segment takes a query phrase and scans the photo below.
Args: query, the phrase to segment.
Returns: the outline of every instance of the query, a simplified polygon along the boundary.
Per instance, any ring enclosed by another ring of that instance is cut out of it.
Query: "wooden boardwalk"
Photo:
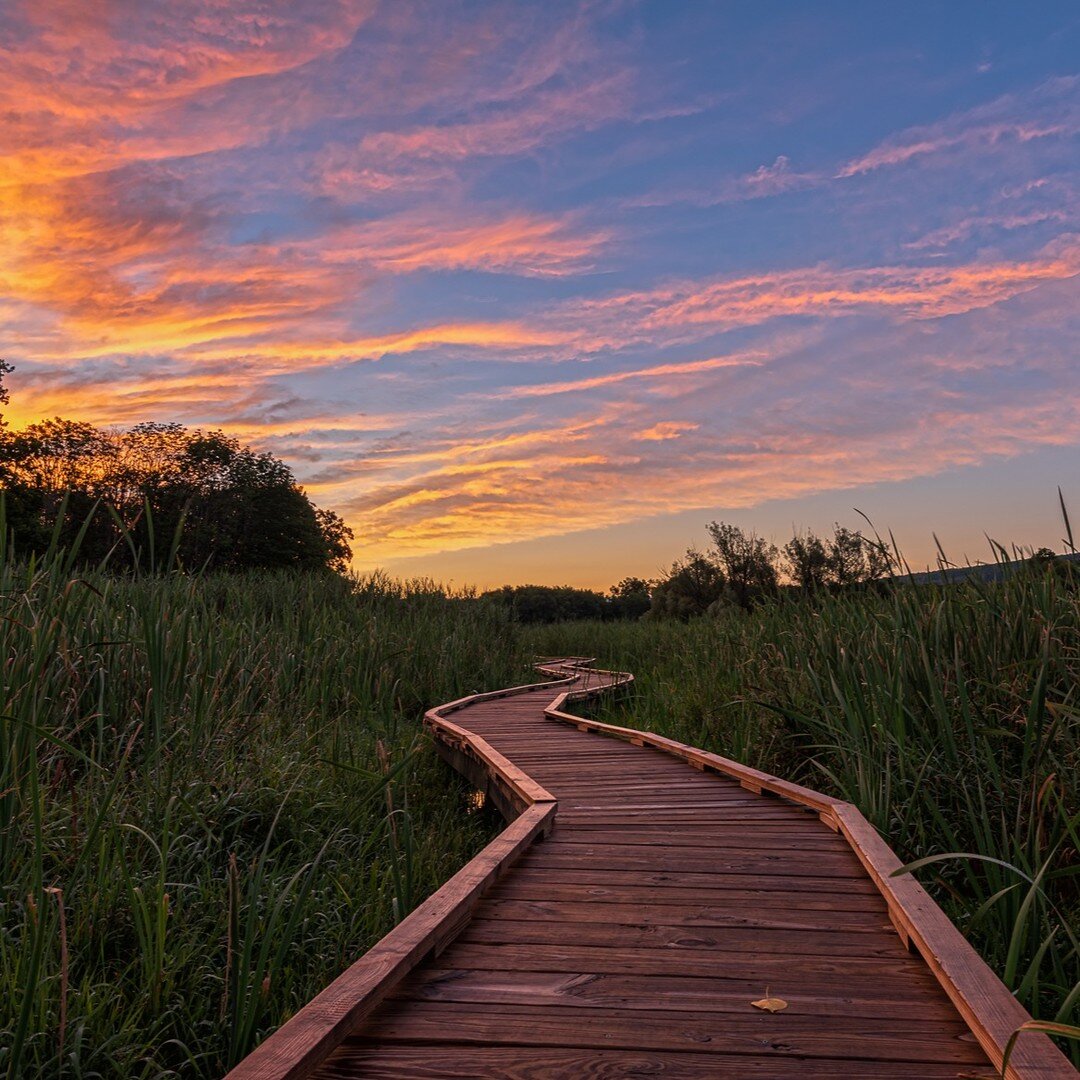
[[[602,725],[562,712],[563,701],[627,679],[561,661],[544,670],[574,680],[552,688],[476,696],[428,715],[438,746],[513,822],[499,840],[235,1070],[234,1080],[298,1077],[456,1078],[660,1077],[847,1078],[989,1078],[999,1074],[1002,1046],[1026,1015],[912,879],[887,877],[898,862],[854,807],[668,740]],[[1071,1077],[1076,1073],[1043,1034],[1025,1033],[1018,1041],[1009,1075],[1026,1080]],[[788,1003],[774,1015],[750,1004],[768,993]]]

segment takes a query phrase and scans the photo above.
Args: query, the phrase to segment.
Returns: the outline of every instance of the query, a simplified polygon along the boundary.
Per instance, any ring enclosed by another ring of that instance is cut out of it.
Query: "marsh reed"
[[[591,650],[605,663],[636,672],[635,695],[622,704],[604,705],[620,723],[658,731],[802,782],[855,803],[928,887],[1032,1014],[1047,1021],[1076,1024],[1080,990],[1080,572],[1060,566],[1029,570],[997,584],[910,585],[783,597],[747,613],[737,609],[687,622],[569,623],[531,630],[533,648],[548,654]]]
[[[522,667],[505,616],[420,582],[405,586],[377,576],[349,581],[330,574],[199,577],[175,573],[120,577],[81,567],[62,550],[25,562],[0,547],[0,648],[4,656],[0,748],[0,1075],[15,1077],[219,1076],[480,848],[495,823],[464,811],[464,790],[425,746],[418,723],[423,707],[459,696],[486,680],[494,685],[515,682]]]

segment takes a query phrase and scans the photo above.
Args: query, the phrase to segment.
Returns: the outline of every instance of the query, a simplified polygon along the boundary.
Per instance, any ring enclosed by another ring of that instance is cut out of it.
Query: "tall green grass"
[[[782,599],[748,614],[737,611],[689,622],[563,624],[531,631],[534,650],[547,654],[593,651],[607,664],[636,672],[635,694],[623,705],[601,705],[621,722],[666,733],[854,801],[937,897],[1032,1014],[1047,1021],[1075,1022],[1080,994],[1080,856],[1080,578],[1060,569],[1020,574],[999,585],[901,586],[884,595],[869,590]]]
[[[1075,919],[1080,905],[1078,800],[1080,755],[1080,583],[1063,573],[1028,573],[999,585],[925,586],[781,600],[757,610],[687,623],[573,623],[522,630],[499,609],[419,583],[265,574],[200,577],[163,572],[136,579],[86,571],[58,549],[35,561],[20,561],[0,543],[0,643],[4,657],[0,740],[0,1074],[9,1077],[218,1076],[445,879],[490,836],[496,824],[465,812],[464,789],[427,749],[418,722],[424,707],[476,690],[522,682],[529,654],[588,654],[638,677],[634,696],[599,706],[616,720],[658,730],[833,792],[858,804],[937,896],[1032,1013],[1046,1022],[1074,1022],[1080,993]]]
[[[165,573],[136,580],[81,570],[63,551],[22,563],[0,548],[0,649],[4,658],[0,746],[0,1077],[219,1076],[394,924],[486,841],[495,823],[465,811],[464,789],[435,758],[420,734],[421,709],[476,689],[519,682],[523,667],[514,630],[499,611],[445,595],[423,582],[404,587],[379,576],[351,582],[328,575],[196,577]]]

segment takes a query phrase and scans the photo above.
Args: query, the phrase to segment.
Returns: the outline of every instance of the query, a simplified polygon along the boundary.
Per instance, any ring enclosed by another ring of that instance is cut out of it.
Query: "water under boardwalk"
[[[667,752],[583,731],[545,716],[552,690],[474,702],[454,714],[453,724],[480,738],[559,801],[550,836],[530,846],[482,897],[463,929],[442,952],[420,964],[313,1070],[279,1074],[341,1077],[615,1077],[622,1076],[715,1077],[988,1078],[997,1075],[987,1051],[930,966],[898,933],[886,899],[845,836],[829,827],[815,810],[748,790],[735,779],[693,767]],[[1069,1064],[1042,1035],[1025,1036],[1016,1077],[1072,1077]],[[774,1015],[751,1005],[768,994],[788,1004]],[[970,952],[976,975],[985,970]]]

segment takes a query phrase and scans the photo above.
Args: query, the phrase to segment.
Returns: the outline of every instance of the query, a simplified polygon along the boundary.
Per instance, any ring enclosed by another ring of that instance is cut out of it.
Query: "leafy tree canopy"
[[[347,569],[353,532],[336,513],[314,507],[286,464],[270,454],[256,452],[220,431],[190,430],[179,424],[142,423],[126,430],[103,430],[85,422],[55,418],[14,431],[0,423],[0,485],[6,494],[7,524],[19,549],[40,551],[55,530],[62,544],[72,544],[82,529],[81,556],[94,561],[110,555],[143,566],[156,565],[173,542],[183,566],[240,570],[246,568]],[[0,360],[0,402],[8,402],[2,379],[12,368]]]
[[[626,577],[610,588],[607,598],[608,609],[611,617],[625,619],[639,619],[650,610],[652,583],[638,577]]]
[[[507,586],[481,594],[488,602],[501,604],[509,608],[515,620],[525,623],[549,623],[577,619],[603,619],[606,613],[605,598],[597,592],[565,586],[557,587],[533,585]]]
[[[866,583],[886,577],[894,568],[893,558],[879,541],[867,539],[859,530],[851,530],[836,524],[833,536],[823,539],[810,532],[796,534],[783,548],[783,566],[793,584],[805,590],[828,588],[839,588]]]
[[[674,562],[666,578],[654,584],[652,591],[650,618],[686,618],[703,614],[724,604],[729,596],[725,575],[717,560],[690,547],[683,558]]]

